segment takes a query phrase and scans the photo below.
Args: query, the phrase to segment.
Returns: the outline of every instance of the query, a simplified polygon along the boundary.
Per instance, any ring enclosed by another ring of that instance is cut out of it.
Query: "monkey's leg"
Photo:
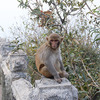
[[[48,70],[46,66],[42,67],[44,68],[41,68],[40,73],[46,77],[49,78],[54,77],[52,75]]]
[[[69,74],[67,72],[63,71],[62,72],[58,72],[60,77],[63,78],[63,77],[68,78]]]
[[[65,77],[63,75],[63,73],[60,69],[56,71],[58,72],[58,73],[61,78]]]
[[[62,70],[63,77],[64,77],[68,78],[69,74],[64,70],[63,72]]]
[[[60,77],[63,78],[63,76],[64,78],[63,73],[60,68],[60,65],[59,64],[55,66],[58,66],[56,67],[55,67]]]
[[[60,65],[59,66],[61,67],[57,67],[57,71],[58,71],[61,78],[66,77],[67,79],[69,75],[64,69],[64,68],[63,64],[61,60],[59,60]]]
[[[60,69],[61,68],[57,66],[56,69],[58,73],[61,78],[66,77],[67,79],[69,75],[64,69],[63,71]]]

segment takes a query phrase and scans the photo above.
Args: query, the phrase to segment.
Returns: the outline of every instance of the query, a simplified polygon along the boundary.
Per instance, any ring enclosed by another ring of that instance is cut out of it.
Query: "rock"
[[[22,79],[18,79],[18,80],[12,82],[12,88],[13,94],[16,100],[21,100],[19,99],[24,100],[78,100],[78,93],[77,89],[66,79],[64,78],[61,80],[63,80],[61,84],[57,83],[54,79],[43,78],[40,80],[36,80],[35,83],[35,87],[32,87],[31,83],[30,83],[24,79],[20,78]]]
[[[12,87],[13,95],[16,100],[35,100],[30,98],[33,98],[31,97],[32,95],[31,96],[33,89],[32,84],[28,81],[24,80],[26,79],[21,78],[20,79],[13,81],[11,87]]]
[[[78,92],[76,88],[65,78],[62,79],[62,83],[61,84],[57,83],[54,79],[45,78],[40,79],[42,80],[36,80],[35,83],[35,89],[33,94],[35,99],[32,100],[78,100]],[[37,92],[37,96],[36,94]]]

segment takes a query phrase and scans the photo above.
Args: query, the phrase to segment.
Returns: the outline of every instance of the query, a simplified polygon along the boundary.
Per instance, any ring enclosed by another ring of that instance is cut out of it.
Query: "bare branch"
[[[54,6],[56,10],[61,22],[63,23],[63,19],[61,17],[59,12],[57,8],[57,5],[54,3],[52,3]]]
[[[92,14],[97,17],[100,17],[100,16],[96,15],[91,9],[86,2],[85,0],[85,5],[87,6],[91,13]]]
[[[29,6],[31,5],[26,6],[32,11],[34,10]]]

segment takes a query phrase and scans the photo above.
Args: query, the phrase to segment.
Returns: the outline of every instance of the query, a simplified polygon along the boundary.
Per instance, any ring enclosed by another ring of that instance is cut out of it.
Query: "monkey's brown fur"
[[[41,46],[40,47],[37,51],[36,54],[35,58],[36,66],[39,72],[46,77],[49,78],[53,76],[56,81],[60,83],[61,82],[61,78],[59,77],[67,77],[68,75],[65,71],[62,63],[62,59],[61,57],[60,50],[59,46],[63,39],[62,37],[57,34],[51,34],[48,38],[47,36],[47,41]],[[54,41],[54,45],[56,47],[52,47],[52,43],[53,44],[51,41]]]

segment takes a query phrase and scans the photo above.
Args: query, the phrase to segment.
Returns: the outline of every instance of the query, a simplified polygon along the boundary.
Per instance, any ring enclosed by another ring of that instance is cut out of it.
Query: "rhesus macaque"
[[[68,77],[68,73],[64,70],[64,67],[62,62],[61,53],[59,45],[60,45],[63,39],[64,38],[55,33],[54,33],[50,35],[46,38],[47,41],[41,46],[40,47],[37,51],[36,54],[35,59],[37,68],[39,72],[43,75],[48,78],[54,77],[55,80],[59,83],[61,83],[62,79],[60,78],[65,77],[67,78]]]
[[[50,19],[53,19],[52,12],[48,10],[49,11],[43,11],[45,12],[41,11],[41,14],[38,16],[42,19],[40,20],[41,24],[40,27],[41,27],[45,26],[46,22]],[[53,24],[53,21],[52,21],[48,24]]]

